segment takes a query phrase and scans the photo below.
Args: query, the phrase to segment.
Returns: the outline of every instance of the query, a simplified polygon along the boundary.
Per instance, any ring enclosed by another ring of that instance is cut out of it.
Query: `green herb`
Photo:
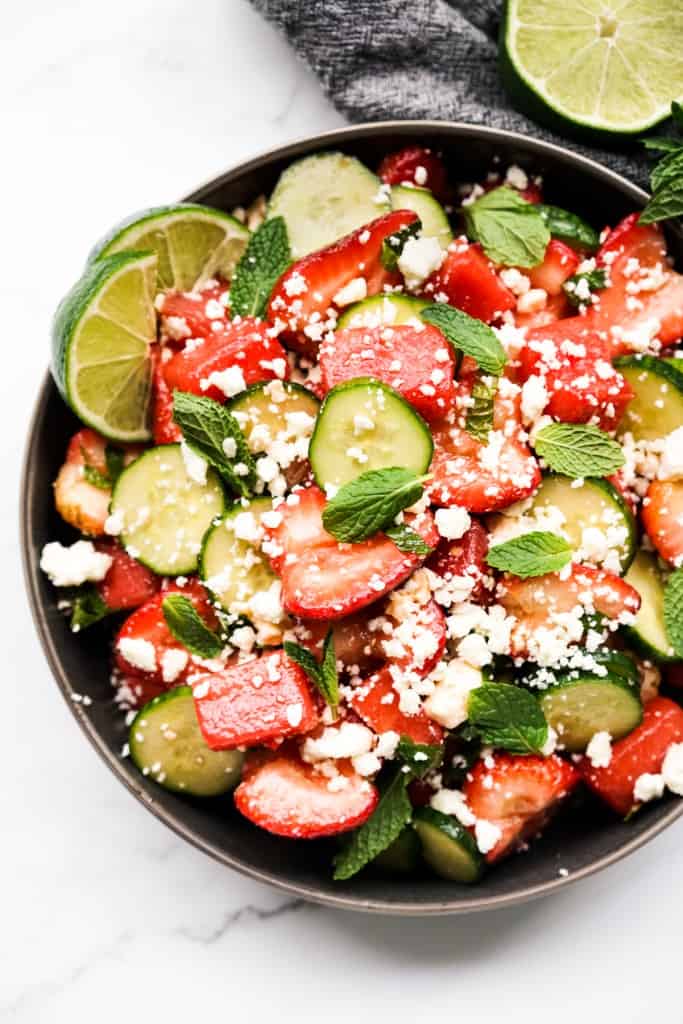
[[[405,524],[400,524],[385,529],[384,532],[402,552],[415,554],[421,556],[427,556],[433,550],[415,530]]]
[[[538,431],[534,442],[536,453],[544,459],[550,468],[561,474],[575,478],[607,476],[615,472],[624,465],[625,459],[620,445],[597,427],[585,424],[554,423]]]
[[[260,317],[264,314],[272,290],[276,282],[292,261],[286,225],[283,217],[275,217],[264,222],[251,236],[246,248],[235,269],[230,288],[230,307],[232,315]]]
[[[71,610],[70,627],[73,632],[78,632],[101,620],[112,613],[110,609],[94,586],[88,586],[80,590],[73,599]]]
[[[570,277],[562,286],[568,301],[575,306],[587,305],[593,302],[593,292],[606,288],[608,284],[607,272],[601,268],[596,268],[590,271],[582,272]],[[580,284],[585,281],[590,294],[585,298],[585,292]]]
[[[531,693],[514,685],[503,683],[486,683],[470,692],[468,703],[468,716],[471,724],[475,726],[486,744],[518,754],[538,753],[548,738],[548,726],[538,701]]]
[[[497,379],[492,384],[479,377],[473,384],[471,393],[472,405],[468,408],[464,430],[477,440],[483,443],[487,443],[490,431],[493,429],[494,403],[497,387]]]
[[[516,190],[502,186],[486,193],[474,202],[463,209],[468,235],[475,240],[480,242],[488,257],[496,264],[531,268],[543,261],[546,248],[551,236],[547,225],[536,204],[529,203]]]
[[[339,701],[339,690],[336,657],[335,653],[333,633],[330,627],[324,641],[322,662],[318,662],[314,655],[306,648],[294,642],[285,641],[284,648],[286,655],[303,669],[321,694],[328,705],[336,711]]]
[[[125,455],[122,449],[116,447],[110,444],[106,444],[105,455],[108,476],[112,486],[116,483],[124,468]]]
[[[104,473],[88,462],[88,453],[85,447],[81,444],[81,452],[84,462],[83,470],[84,478],[89,484],[103,490],[110,490],[118,478],[124,467],[124,451],[107,443],[105,450],[106,471]]]
[[[334,880],[345,880],[353,876],[391,845],[411,818],[412,806],[406,791],[406,785],[410,775],[398,769],[383,794],[373,814],[358,830],[354,832],[348,845],[338,853],[334,860],[335,867]]]
[[[383,469],[369,471],[341,487],[335,496],[325,507],[322,518],[325,529],[341,542],[359,542],[392,525],[398,513],[413,504],[422,496],[423,488],[421,480],[410,471],[400,467],[391,467]]]
[[[186,442],[195,452],[213,466],[234,491],[243,496],[247,496],[253,488],[255,481],[255,463],[238,422],[226,408],[214,400],[179,391],[173,391],[173,418],[182,431]],[[223,443],[229,439],[235,441],[236,451],[234,458],[227,458]],[[234,468],[240,464],[246,467],[248,472],[240,476]]]
[[[487,563],[493,568],[511,573],[521,578],[533,577],[559,571],[571,560],[572,549],[566,541],[552,533],[541,531],[534,531],[494,546],[488,551]]]
[[[668,152],[680,150],[682,143],[680,138],[657,136],[652,138],[645,138],[640,140],[646,149],[654,151]]]
[[[94,467],[86,463],[83,467],[83,473],[85,481],[92,486],[104,490],[110,490],[111,486],[111,482],[109,478]]]
[[[189,652],[198,657],[210,659],[219,655],[223,648],[223,644],[213,631],[209,629],[199,615],[190,599],[180,594],[172,594],[164,598],[162,605],[162,610],[165,621],[170,631],[178,642],[184,646]]]
[[[670,574],[667,582],[664,595],[664,619],[667,636],[677,656],[683,659],[683,567]]]
[[[537,204],[537,208],[553,237],[572,245],[592,251],[596,250],[600,243],[599,233],[587,222],[575,214],[556,206],[544,204]]]
[[[652,196],[639,217],[639,223],[648,224],[675,217],[683,216],[683,139],[667,138],[654,138],[643,141],[647,148],[661,151],[665,154],[656,165],[650,175]],[[681,104],[674,101],[670,109],[675,126],[683,130],[683,117]]]
[[[380,258],[384,268],[390,271],[396,270],[400,256],[406,243],[409,239],[417,236],[422,228],[421,222],[419,218],[383,239]]]
[[[409,769],[413,777],[421,778],[441,765],[444,751],[442,746],[434,744],[419,744],[414,742],[407,736],[402,735],[396,749],[396,755]]]
[[[492,329],[482,322],[455,308],[443,303],[434,303],[421,310],[420,315],[421,319],[437,327],[448,341],[460,352],[473,358],[481,369],[490,374],[500,375],[506,362],[505,352],[500,342]]]

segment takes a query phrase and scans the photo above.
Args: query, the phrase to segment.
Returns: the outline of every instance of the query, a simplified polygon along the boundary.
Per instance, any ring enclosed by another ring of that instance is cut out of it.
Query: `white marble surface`
[[[417,1021],[426,1012],[478,1021],[541,1022],[679,1020],[683,823],[625,862],[551,899],[520,908],[466,919],[402,920],[338,913],[296,903],[222,868],[177,839],[130,797],[90,750],[55,688],[33,633],[20,576],[16,522],[16,492],[25,425],[46,360],[50,311],[79,270],[92,239],[129,210],[172,199],[251,152],[342,122],[280,39],[240,0],[119,0],[115,3],[35,0],[3,6],[0,46],[0,185],[0,304],[4,363],[0,380],[2,504],[0,614],[3,637],[3,769],[0,787],[0,1020],[31,1024],[106,1024],[121,1020],[198,1021],[210,1014],[247,1024],[275,1015],[285,1021]]]

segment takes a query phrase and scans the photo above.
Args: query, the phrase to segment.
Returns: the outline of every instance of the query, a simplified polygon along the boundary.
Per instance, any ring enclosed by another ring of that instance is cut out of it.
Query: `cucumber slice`
[[[678,660],[674,650],[669,642],[664,623],[663,608],[665,577],[654,554],[641,550],[637,554],[625,577],[626,581],[637,590],[641,597],[642,603],[633,625],[625,628],[624,633],[630,644],[644,656],[656,662],[672,662]]]
[[[445,879],[468,884],[478,881],[483,871],[483,859],[471,834],[453,817],[446,815],[431,808],[423,807],[415,811],[413,825],[421,841],[423,858],[436,874]]]
[[[251,511],[258,523],[261,515],[273,508],[270,498],[260,498],[244,504],[238,501],[230,507],[224,516],[210,527],[205,536],[199,558],[199,575],[206,587],[215,597],[226,612],[239,617],[249,617],[250,607],[249,603],[254,594],[268,589],[277,578],[268,560],[255,545],[235,536],[234,528],[236,515]]]
[[[197,719],[191,686],[182,686],[170,690],[145,705],[131,723],[129,738],[130,757],[143,775],[149,776],[166,789],[199,797],[217,796],[232,789],[239,781],[244,754],[237,750],[211,751],[203,739]]]
[[[586,478],[578,488],[575,481],[563,475],[550,474],[545,476],[533,500],[531,509],[556,507],[565,515],[565,521],[562,527],[574,549],[580,549],[584,529],[595,526],[602,531],[614,530],[613,536],[616,541],[611,550],[616,552],[623,573],[631,563],[637,550],[637,529],[634,517],[627,503],[613,485],[603,478]],[[621,528],[618,534],[614,528]]]
[[[630,432],[636,441],[641,440],[651,441],[664,437],[683,424],[683,366],[679,371],[668,361],[651,356],[625,356],[615,359],[614,364],[634,390],[635,396],[628,405],[618,427],[619,437]]]
[[[224,512],[225,504],[224,492],[217,474],[208,469],[205,484],[197,483],[188,475],[179,445],[162,445],[146,451],[123,471],[115,484],[110,507],[111,514],[123,523],[120,539],[128,553],[157,573],[163,575],[189,574],[195,571],[203,537],[213,520]]]
[[[372,296],[349,307],[338,319],[337,328],[354,327],[375,327],[389,325],[394,326],[408,324],[415,322],[421,325],[420,312],[425,306],[429,305],[429,301],[412,296],[396,293]]]
[[[358,160],[339,152],[331,152],[312,155],[292,163],[281,175],[271,196],[268,208],[268,217],[283,216],[287,225],[292,256],[296,259],[325,247],[391,209],[388,194],[384,196],[379,178]]]
[[[407,825],[390,846],[376,857],[373,863],[377,867],[393,874],[410,874],[416,871],[420,863],[421,843],[414,829]]]
[[[400,185],[391,187],[391,202],[394,210],[405,209],[413,211],[418,215],[422,224],[422,235],[426,237],[436,237],[444,250],[454,238],[446,212],[429,190],[415,186],[408,186]]]
[[[642,718],[642,708],[638,688],[623,675],[598,676],[587,673],[574,678],[569,678],[547,689],[540,698],[541,707],[548,723],[558,734],[560,743],[571,753],[583,752],[595,733],[606,730],[615,741],[624,737],[638,725]]]
[[[309,458],[316,481],[323,490],[329,485],[338,487],[369,471],[401,465],[419,475],[427,471],[432,457],[433,443],[430,428],[406,400],[390,387],[375,379],[361,377],[341,384],[330,390],[323,402],[309,448]],[[368,429],[359,429],[357,417],[362,417],[374,425]]]
[[[317,397],[309,390],[295,383],[275,380],[254,385],[238,395],[230,402],[228,408],[236,418],[244,434],[250,449],[255,454],[266,451],[272,441],[295,446],[297,451],[292,450],[292,460],[306,457],[306,444],[296,442],[311,435],[319,411],[320,403]],[[278,453],[278,463],[285,465],[280,453]]]

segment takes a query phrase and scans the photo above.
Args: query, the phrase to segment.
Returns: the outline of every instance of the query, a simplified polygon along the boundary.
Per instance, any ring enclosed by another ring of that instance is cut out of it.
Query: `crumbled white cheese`
[[[436,237],[422,237],[418,238],[408,238],[398,259],[398,267],[403,275],[408,288],[414,288],[418,286],[432,273],[440,267],[446,254]]]
[[[550,396],[543,377],[539,375],[531,375],[522,386],[521,401],[521,410],[524,424],[533,424],[544,411],[550,399]]]
[[[175,681],[187,666],[188,660],[188,652],[179,648],[170,648],[165,650],[161,657],[161,668],[163,681],[167,683],[171,683]]]
[[[502,832],[500,828],[494,824],[484,819],[478,819],[475,825],[475,837],[479,851],[485,855],[493,849],[502,837]]]
[[[508,167],[505,179],[505,184],[523,192],[528,186],[528,177],[525,171],[517,165],[513,164]]]
[[[208,378],[202,378],[199,385],[204,392],[213,386],[222,392],[227,398],[231,398],[245,390],[247,385],[244,376],[242,368],[236,364],[221,371],[213,371]]]
[[[464,795],[461,791],[447,788],[441,788],[430,798],[430,806],[441,813],[454,816],[466,827],[470,827],[476,824],[477,819],[468,806]]]
[[[40,567],[48,576],[53,584],[60,587],[78,586],[88,581],[100,581],[105,577],[114,560],[109,555],[97,551],[91,541],[80,540],[67,547],[58,542],[51,542],[45,545],[41,554]]]
[[[206,483],[208,468],[208,462],[195,452],[183,439],[180,446],[181,453],[187,474],[193,481],[201,485]]]
[[[595,733],[588,744],[586,750],[586,757],[590,760],[593,767],[598,768],[607,768],[611,762],[612,756],[612,745],[610,733],[604,730]]]
[[[447,508],[441,508],[436,511],[435,516],[435,521],[437,529],[441,537],[454,540],[462,537],[470,527],[471,521],[469,514],[466,509],[458,506],[454,506]]]
[[[122,510],[117,510],[114,512],[109,514],[106,519],[104,525],[104,532],[111,536],[118,536],[123,530],[125,523],[124,516]]]
[[[454,729],[468,718],[467,706],[470,693],[482,684],[482,672],[461,659],[453,659],[440,667],[434,691],[424,700],[424,709],[428,716],[448,729]]]
[[[152,672],[157,669],[156,650],[151,642],[142,638],[128,637],[121,637],[118,642],[117,646],[120,653],[130,665],[143,671]]]
[[[662,480],[677,479],[683,477],[683,425],[670,433],[663,439],[663,448],[659,465],[658,478]]]
[[[333,300],[336,306],[343,307],[361,301],[367,297],[367,283],[364,277],[356,277],[349,282],[334,295]]]
[[[664,789],[664,779],[661,774],[643,773],[636,779],[633,794],[635,802],[644,803],[656,799],[662,796]]]
[[[326,727],[319,737],[307,737],[302,748],[302,757],[304,761],[311,763],[331,759],[340,759],[359,756],[370,752],[373,746],[374,736],[373,731],[360,723],[348,722],[343,722],[338,726]]]

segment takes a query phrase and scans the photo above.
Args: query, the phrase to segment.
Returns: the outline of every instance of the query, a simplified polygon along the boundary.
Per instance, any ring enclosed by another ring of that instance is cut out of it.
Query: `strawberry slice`
[[[452,347],[446,343],[440,331],[428,324],[418,328],[408,325],[400,325],[395,327],[351,328],[342,329],[320,345],[319,356],[323,385],[326,390],[355,377],[371,376],[393,387],[429,421],[442,419],[451,408],[455,395],[455,362]]]
[[[325,530],[322,523],[322,513],[326,503],[323,493],[315,486],[295,492],[298,502],[280,505],[282,521],[278,527],[267,529],[272,566],[282,577],[282,599],[285,609],[302,618],[332,620],[342,618],[374,602],[407,578],[422,560],[419,556],[401,552],[389,538],[381,534],[360,543],[342,544]],[[408,521],[430,546],[435,546],[438,536],[431,513],[425,512]]]
[[[152,432],[155,445],[178,443],[182,440],[182,432],[173,419],[173,398],[172,391],[167,384],[164,369],[162,351],[155,345],[156,351],[152,376]]]
[[[251,318],[235,319],[224,325],[221,331],[213,332],[196,346],[189,346],[175,355],[163,365],[163,372],[170,392],[175,389],[223,401],[227,396],[258,382],[287,377],[289,372],[285,351],[277,340],[270,336],[272,332],[267,323]],[[232,369],[233,375],[223,388],[210,379],[212,374],[219,374]]]
[[[427,280],[422,288],[425,297],[446,302],[470,315],[487,323],[499,320],[504,312],[515,309],[516,297],[501,281],[492,262],[486,257],[478,244],[464,244],[459,241],[450,245],[443,263]]]
[[[112,563],[104,579],[95,585],[106,606],[113,611],[137,608],[156,594],[160,586],[160,578],[150,570],[130,556],[115,540],[101,540],[94,545],[98,551],[105,553],[112,558]]]
[[[403,676],[426,677],[440,661],[446,646],[447,638],[446,618],[442,609],[433,599],[421,605],[409,601],[404,604],[400,599],[397,604],[390,602],[388,620],[392,623],[394,632],[384,637],[383,647],[389,663]],[[394,596],[398,599],[403,594],[399,592]],[[395,615],[390,614],[395,608]]]
[[[370,619],[384,616],[384,601],[347,617],[333,622],[313,620],[301,621],[295,628],[296,640],[309,649],[320,659],[322,655],[323,645],[329,629],[332,629],[336,661],[347,671],[355,674],[370,672],[386,659],[383,647],[384,634],[378,630],[371,630],[369,626]]]
[[[251,746],[282,739],[310,731],[318,722],[316,704],[305,672],[280,649],[221,670],[195,676],[192,681],[196,712],[201,731],[208,746],[214,750]]]
[[[81,532],[90,536],[103,536],[111,497],[111,487],[106,485],[110,474],[107,464],[108,441],[93,430],[85,428],[73,435],[67,449],[65,461],[60,470],[54,484],[56,510],[64,520]],[[128,446],[123,449],[126,465],[140,453],[141,447]],[[89,470],[97,482],[88,479]]]
[[[547,246],[543,262],[527,272],[533,288],[543,288],[549,296],[555,296],[562,295],[562,285],[575,273],[581,261],[579,255],[568,245],[556,239],[551,239]]]
[[[417,146],[409,146],[384,157],[378,169],[378,175],[383,182],[390,185],[413,185],[430,190],[437,199],[444,201],[449,195],[447,172],[442,160],[430,149]]]
[[[408,736],[414,743],[440,744],[443,739],[443,731],[440,725],[429,718],[421,707],[415,714],[407,714],[399,708],[399,693],[394,689],[392,672],[389,666],[372,675],[359,686],[354,688],[350,701],[351,706],[364,722],[378,734],[392,730],[402,736]]]
[[[311,839],[338,834],[360,826],[371,815],[380,797],[376,787],[339,762],[340,774],[347,781],[341,786],[302,761],[293,753],[268,754],[257,752],[248,754],[243,771],[243,779],[234,794],[235,807],[248,819],[259,827],[277,835],[297,839]]]
[[[492,755],[493,765],[489,767],[491,760],[480,761],[474,766],[462,789],[470,809],[478,819],[486,820],[500,829],[501,837],[493,848],[485,855],[489,864],[497,861],[521,846],[541,830],[578,783],[581,775],[573,766],[556,755],[545,758],[534,756],[516,756],[498,752]]]
[[[188,338],[207,338],[213,331],[222,330],[228,321],[227,295],[227,284],[219,281],[215,281],[196,291],[184,292],[170,291],[165,293],[157,308],[159,315],[162,341],[183,345]]]
[[[479,522],[474,521],[464,535],[458,540],[441,539],[436,549],[426,563],[427,567],[448,583],[455,579],[464,577],[472,580],[473,586],[468,599],[482,605],[490,600],[492,580],[491,572],[486,561],[488,550],[488,533]]]
[[[642,517],[643,525],[652,543],[661,557],[677,566],[683,564],[683,480],[655,480],[650,485],[642,506]]]
[[[637,778],[644,773],[659,774],[668,748],[671,744],[683,741],[683,710],[671,700],[661,697],[655,697],[644,706],[642,722],[628,735],[613,745],[610,764],[603,768],[595,768],[587,757],[582,760],[579,767],[582,775],[588,786],[618,814],[623,816],[629,813],[636,804],[634,797],[634,788]]]
[[[399,210],[383,215],[326,248],[303,257],[283,273],[272,291],[268,309],[268,319],[282,330],[282,336],[288,345],[313,354],[323,336],[334,324],[336,316],[335,296],[352,281],[361,277],[365,282],[365,293],[369,296],[379,293],[385,284],[400,283],[400,276],[385,269],[381,262],[382,245],[385,239],[417,219],[415,212]]]

